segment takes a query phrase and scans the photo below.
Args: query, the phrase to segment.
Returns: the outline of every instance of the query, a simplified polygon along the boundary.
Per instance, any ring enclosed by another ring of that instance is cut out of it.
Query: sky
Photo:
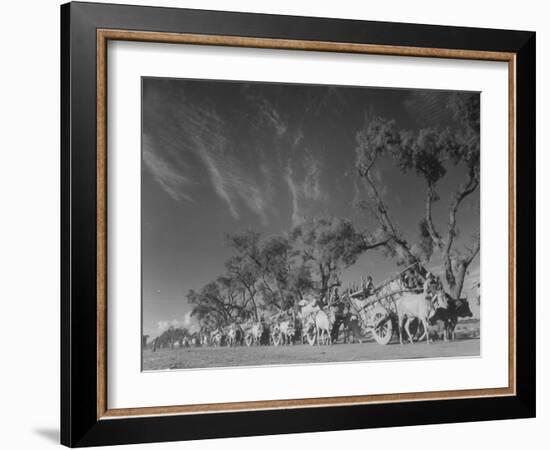
[[[144,77],[142,81],[142,272],[143,332],[155,337],[171,324],[193,326],[186,294],[191,289],[197,290],[223,273],[225,260],[232,254],[225,243],[225,234],[250,228],[266,236],[285,232],[305,218],[322,215],[331,215],[350,219],[359,230],[375,230],[374,220],[353,206],[357,190],[354,170],[356,134],[364,125],[366,117],[379,116],[394,120],[399,129],[416,130],[429,126],[454,126],[453,118],[446,106],[449,92],[428,90],[179,79]],[[374,173],[393,220],[411,242],[418,236],[418,224],[423,215],[425,184],[415,173],[403,173],[387,160],[381,160]],[[359,281],[362,276],[371,275],[375,283],[383,281],[398,270],[394,262],[376,250],[362,254],[357,263],[342,274],[342,281]],[[434,206],[434,222],[443,230],[451,195],[465,176],[464,168],[449,165],[447,174],[439,185],[440,201]],[[464,202],[458,215],[459,247],[467,243],[472,234],[479,231],[479,194],[478,190]],[[472,264],[464,290],[467,295],[473,280],[479,277],[479,256]],[[429,264],[437,272],[441,262],[436,256]]]

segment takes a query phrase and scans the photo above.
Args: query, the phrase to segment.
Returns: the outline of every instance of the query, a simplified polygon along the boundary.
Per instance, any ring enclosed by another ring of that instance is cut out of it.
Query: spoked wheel
[[[376,308],[372,316],[372,321],[373,327],[372,331],[373,337],[378,344],[383,345],[387,345],[390,341],[392,337],[393,333],[393,324],[391,318],[388,313],[385,309],[380,307],[381,308]]]

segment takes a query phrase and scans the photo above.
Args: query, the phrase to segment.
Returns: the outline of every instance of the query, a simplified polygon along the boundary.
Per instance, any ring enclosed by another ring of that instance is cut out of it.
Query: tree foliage
[[[320,296],[326,297],[332,288],[340,285],[340,275],[342,270],[354,264],[361,253],[373,247],[364,234],[357,231],[349,220],[335,217],[317,217],[305,221],[293,228],[291,235],[292,242],[303,265],[309,267],[316,279],[315,287]]]
[[[365,125],[356,135],[356,164],[357,174],[366,187],[370,207],[382,229],[389,237],[387,248],[403,263],[413,263],[423,259],[429,260],[436,249],[442,255],[447,285],[452,294],[458,298],[462,290],[466,270],[479,251],[479,235],[474,236],[472,244],[464,249],[457,250],[455,238],[458,234],[457,213],[464,200],[478,189],[480,156],[479,121],[479,94],[457,94],[450,97],[448,105],[455,120],[453,126],[442,129],[430,127],[415,131],[398,129],[395,121],[377,117],[367,119]],[[425,181],[426,189],[424,210],[421,215],[419,243],[411,245],[399,231],[390,215],[388,206],[373,175],[377,161],[385,156],[404,172],[413,172]],[[464,166],[465,178],[457,187],[449,200],[447,227],[442,231],[437,228],[433,219],[434,204],[440,200],[439,185],[447,173],[449,165]]]
[[[211,327],[219,327],[238,319],[245,320],[251,317],[258,321],[264,313],[298,308],[298,301],[308,294],[326,298],[332,288],[340,284],[341,271],[353,264],[364,251],[383,245],[374,238],[357,231],[349,220],[331,217],[320,217],[307,220],[295,227],[288,233],[272,236],[262,237],[259,233],[249,230],[240,231],[227,236],[227,243],[234,253],[225,263],[225,273],[214,281],[208,283],[198,292],[191,290],[187,296],[188,303],[194,305],[192,313],[202,324]]]

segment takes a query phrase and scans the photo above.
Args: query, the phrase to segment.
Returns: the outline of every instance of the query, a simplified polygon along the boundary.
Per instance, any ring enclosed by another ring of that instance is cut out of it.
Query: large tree
[[[230,247],[236,251],[236,255],[231,258],[226,265],[229,272],[236,275],[243,284],[253,301],[254,306],[257,311],[255,297],[259,294],[263,304],[266,308],[286,309],[295,303],[300,292],[308,288],[310,275],[308,271],[300,267],[294,257],[295,253],[287,236],[283,235],[270,236],[263,238],[257,233],[249,230],[245,230],[227,236]]]
[[[331,289],[341,284],[340,276],[342,271],[355,263],[360,254],[368,250],[384,245],[386,241],[375,241],[363,233],[356,230],[351,221],[342,218],[330,217],[316,217],[305,221],[294,227],[290,234],[294,247],[305,265],[309,266],[316,279],[316,286],[318,294],[327,298]]]
[[[227,273],[226,278],[238,285],[242,297],[241,306],[243,311],[251,311],[255,319],[258,319],[258,311],[257,298],[258,292],[257,283],[260,276],[260,272],[254,263],[248,260],[241,255],[237,255],[228,259],[225,264]]]
[[[356,167],[358,176],[366,188],[369,206],[388,240],[387,248],[398,257],[400,263],[417,263],[422,255],[428,260],[434,251],[439,251],[445,270],[445,280],[450,294],[457,299],[461,294],[467,269],[479,252],[480,248],[479,233],[473,236],[471,244],[458,248],[457,239],[459,231],[456,215],[466,199],[479,188],[480,145],[479,124],[479,94],[458,94],[450,97],[448,104],[455,120],[454,125],[443,129],[429,127],[414,131],[399,129],[394,121],[378,117],[366,119],[364,128],[356,134]],[[375,178],[376,164],[383,158],[390,158],[404,172],[413,171],[426,182],[425,204],[420,223],[421,239],[419,245],[411,245],[397,227],[390,214],[388,205]],[[438,229],[433,218],[434,204],[440,200],[439,188],[442,180],[448,172],[449,165],[462,168],[465,178],[456,186],[447,206],[447,223],[443,230]],[[423,255],[419,254],[418,249],[422,249]]]

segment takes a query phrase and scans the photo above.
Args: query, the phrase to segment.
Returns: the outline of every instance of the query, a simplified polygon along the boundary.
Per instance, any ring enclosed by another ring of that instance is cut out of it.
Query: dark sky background
[[[224,234],[247,228],[269,235],[287,231],[306,216],[333,215],[351,219],[358,229],[375,229],[372,219],[353,207],[356,191],[354,176],[355,135],[363,126],[366,114],[394,119],[399,128],[415,130],[428,126],[453,126],[452,116],[446,107],[449,92],[421,90],[174,79],[142,78],[142,224],[143,332],[155,336],[170,324],[191,326],[186,295],[191,288],[196,290],[223,273],[223,265],[230,252],[224,241]],[[414,241],[418,234],[418,223],[423,215],[425,184],[415,173],[403,174],[388,161],[381,161],[375,174],[394,220],[406,237]],[[356,281],[370,273],[376,283],[383,281],[397,270],[395,262],[372,250],[365,254],[342,275],[343,281]],[[450,166],[440,188],[441,200],[435,205],[434,218],[437,225],[444,227],[452,193],[465,176],[464,168]],[[460,230],[459,249],[479,228],[479,190],[463,204],[458,217]],[[471,266],[464,290],[468,295],[472,280],[479,276],[479,256]],[[437,274],[441,263],[436,256],[429,264]]]

